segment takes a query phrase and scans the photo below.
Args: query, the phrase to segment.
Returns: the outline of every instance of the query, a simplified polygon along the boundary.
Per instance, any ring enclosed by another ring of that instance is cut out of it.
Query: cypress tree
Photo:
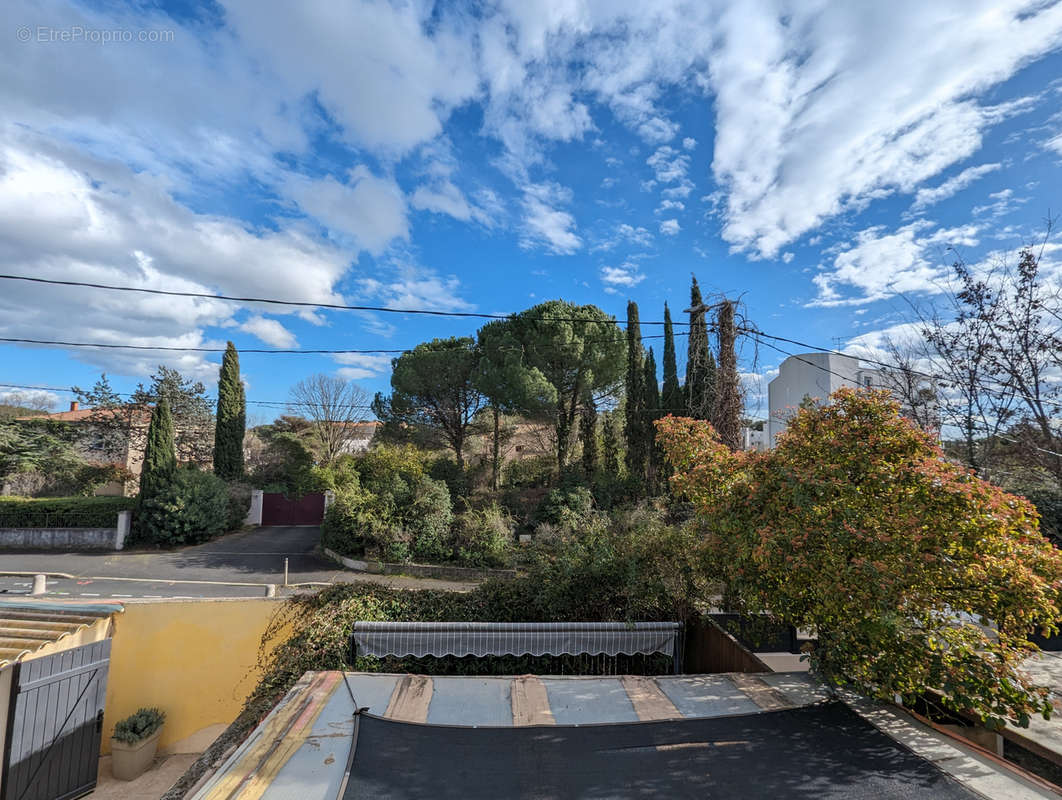
[[[726,300],[719,307],[717,314],[717,325],[719,348],[719,358],[716,376],[716,388],[711,420],[723,443],[733,450],[740,449],[740,417],[742,409],[742,402],[735,343],[736,339],[734,303]]]
[[[616,476],[619,472],[619,444],[613,413],[606,413],[603,418],[602,433],[603,466],[606,473],[611,476]]]
[[[709,362],[711,358],[703,302],[696,276],[692,278],[689,323],[688,355],[686,369],[686,385],[685,396],[688,415],[695,419],[709,420],[712,407],[711,396],[714,384],[709,373]]]
[[[647,485],[650,494],[656,494],[657,478],[661,457],[656,442],[654,421],[660,417],[661,396],[657,379],[656,361],[652,347],[650,347],[644,362],[643,399],[643,445],[645,453]]]
[[[139,499],[141,503],[153,497],[172,480],[177,468],[175,450],[173,422],[168,400],[165,396],[160,396],[156,402],[150,421],[140,478],[140,492]]]
[[[246,415],[244,387],[240,379],[238,353],[231,340],[227,345],[220,370],[218,386],[218,400],[214,444],[214,473],[225,480],[236,480],[243,476],[243,445]]]
[[[673,325],[668,305],[665,302],[664,317],[663,383],[661,402],[661,410],[664,415],[671,414],[682,415],[684,406],[681,386],[678,379],[676,353]]]
[[[592,479],[596,473],[598,456],[597,437],[597,411],[593,398],[588,396],[582,406],[580,418],[580,436],[582,447],[582,464],[585,475],[588,479]]]
[[[627,447],[626,462],[628,473],[632,478],[642,478],[645,473],[647,452],[645,446],[643,386],[644,380],[643,353],[640,330],[639,312],[637,304],[630,300],[627,309],[627,342],[628,348],[626,382],[625,433]]]

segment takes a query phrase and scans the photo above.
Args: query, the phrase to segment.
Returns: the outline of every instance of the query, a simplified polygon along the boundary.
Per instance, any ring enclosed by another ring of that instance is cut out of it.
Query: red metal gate
[[[262,526],[320,525],[323,520],[325,505],[324,493],[308,493],[297,499],[288,498],[283,493],[265,493],[263,497],[262,518]]]

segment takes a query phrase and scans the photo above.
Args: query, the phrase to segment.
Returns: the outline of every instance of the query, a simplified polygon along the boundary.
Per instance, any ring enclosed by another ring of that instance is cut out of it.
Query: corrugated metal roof
[[[123,610],[120,604],[67,605],[40,603],[0,602],[0,666],[20,660],[45,646],[93,625]]]

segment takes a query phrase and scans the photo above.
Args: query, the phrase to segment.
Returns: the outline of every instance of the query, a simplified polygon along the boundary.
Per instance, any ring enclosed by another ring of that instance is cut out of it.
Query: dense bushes
[[[378,558],[389,561],[421,560],[428,561],[445,561],[451,559],[450,527],[453,520],[452,502],[446,484],[427,476],[418,451],[411,447],[380,447],[344,463],[338,473],[330,473],[337,499],[326,515],[322,528],[322,544],[343,555]]]
[[[474,567],[503,567],[508,565],[512,557],[512,546],[514,533],[513,522],[505,512],[495,505],[479,511],[470,509],[457,516],[454,521],[451,540],[452,558],[459,563]]]
[[[138,543],[165,547],[192,544],[205,541],[225,531],[230,515],[230,502],[228,488],[225,482],[211,473],[203,472],[193,468],[183,468],[175,471],[171,480],[159,486],[152,497],[146,499],[138,507],[136,517],[136,539]]]
[[[536,521],[547,523],[554,526],[577,525],[586,520],[593,510],[593,497],[589,489],[580,485],[570,485],[550,490],[536,512]]]
[[[1058,546],[1062,546],[1062,494],[1059,490],[1044,487],[1031,489],[1019,489],[1014,492],[1024,496],[1035,506],[1040,516],[1040,531]]]
[[[511,461],[504,467],[503,476],[504,486],[512,488],[532,488],[547,485],[551,480],[556,467],[556,460],[550,456],[538,456],[527,458],[518,458]]]
[[[116,527],[117,517],[120,511],[133,509],[137,503],[134,497],[95,497],[34,498],[0,497],[0,524],[11,527]]]
[[[290,637],[263,659],[264,676],[248,704],[266,711],[305,671],[352,668],[365,671],[416,672],[423,674],[514,674],[531,672],[586,671],[588,665],[576,659],[546,657],[381,659],[359,657],[354,665],[349,664],[349,637],[354,621],[486,621],[505,622],[584,621],[684,621],[694,608],[694,598],[706,595],[694,564],[698,550],[694,533],[665,525],[657,512],[641,509],[617,515],[611,520],[599,515],[580,528],[560,532],[548,546],[534,545],[525,573],[515,578],[490,580],[465,593],[424,590],[399,590],[366,584],[337,584],[314,594],[293,596],[274,620],[264,640],[270,640],[282,631],[292,631]],[[667,672],[670,660],[662,658],[623,662],[623,669]],[[462,514],[457,525],[470,521]]]
[[[230,531],[237,530],[244,526],[250,506],[252,490],[250,485],[239,482],[228,483],[227,489],[228,495],[227,514],[225,530]]]

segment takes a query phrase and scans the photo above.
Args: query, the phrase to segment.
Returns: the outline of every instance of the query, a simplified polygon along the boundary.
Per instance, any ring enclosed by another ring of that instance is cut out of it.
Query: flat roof
[[[812,708],[821,710],[832,695],[806,673],[680,675],[676,676],[512,676],[450,677],[363,673],[313,672],[307,673],[240,747],[192,796],[197,800],[237,800],[253,787],[251,796],[265,800],[333,800],[339,796],[353,737],[355,703],[378,719],[363,724],[366,736],[380,735],[382,719],[416,723],[400,727],[446,742],[450,740],[440,726],[457,726],[463,730],[487,728],[474,741],[490,743],[512,729],[527,728],[567,736],[576,728],[613,723],[616,735],[646,734],[653,725],[689,730],[689,720],[718,720],[713,726],[749,726],[750,716]],[[928,762],[966,794],[955,795],[1019,800],[1059,796],[973,748],[962,745],[895,708],[844,695],[845,715],[852,712],[905,759],[913,752],[923,769]],[[779,733],[792,727],[779,716],[756,723],[768,736],[776,719]],[[917,790],[910,797],[929,797],[921,779],[900,776]],[[831,757],[844,759],[844,750],[830,746]],[[848,780],[858,780],[856,756]],[[787,738],[770,745],[786,751]],[[455,734],[454,743],[468,739],[468,734]],[[824,722],[808,723],[809,734]],[[655,749],[632,747],[632,754]],[[417,770],[416,759],[410,759],[409,770]],[[811,720],[814,713],[796,717]]]

